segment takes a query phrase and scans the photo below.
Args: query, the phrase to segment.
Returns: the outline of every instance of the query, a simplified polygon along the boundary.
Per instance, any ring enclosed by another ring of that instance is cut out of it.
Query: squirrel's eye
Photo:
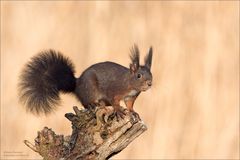
[[[137,77],[139,80],[142,76],[142,74],[138,73],[137,76]]]

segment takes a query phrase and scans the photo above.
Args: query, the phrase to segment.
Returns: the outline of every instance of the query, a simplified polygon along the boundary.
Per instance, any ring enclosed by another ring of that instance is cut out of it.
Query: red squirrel
[[[80,76],[79,78],[75,78],[74,74],[75,72],[74,66],[70,59],[62,55],[62,53],[52,50],[44,51],[33,57],[30,62],[26,64],[20,76],[19,89],[20,100],[26,107],[28,111],[38,114],[43,113],[47,114],[53,111],[60,101],[59,93],[73,93],[85,108],[89,109],[100,106],[113,106],[115,112],[117,116],[123,117],[125,113],[121,110],[120,101],[124,101],[128,110],[132,113],[139,115],[133,110],[133,105],[136,99],[142,91],[148,90],[152,84],[152,74],[150,70],[152,62],[152,47],[150,47],[149,51],[145,58],[145,65],[139,65],[140,54],[138,48],[135,44],[131,50],[130,57],[131,61],[129,69],[123,66],[113,62],[104,62],[95,64],[86,69]]]

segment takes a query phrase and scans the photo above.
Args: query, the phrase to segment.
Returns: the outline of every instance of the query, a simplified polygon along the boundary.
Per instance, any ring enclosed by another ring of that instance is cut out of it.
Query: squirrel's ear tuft
[[[131,53],[130,57],[131,59],[130,70],[131,72],[135,72],[139,67],[139,63],[140,55],[138,47],[135,43],[134,45],[131,49]]]
[[[151,69],[152,62],[152,58],[153,50],[151,46],[149,50],[149,51],[146,57],[145,58],[145,66],[150,69]]]

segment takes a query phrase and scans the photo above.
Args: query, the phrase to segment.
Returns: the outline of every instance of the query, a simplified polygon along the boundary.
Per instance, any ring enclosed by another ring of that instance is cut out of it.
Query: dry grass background
[[[154,85],[152,89],[140,95],[135,104],[135,108],[148,126],[148,130],[117,156],[113,159],[138,159],[142,158],[151,159],[165,159],[169,158],[178,159],[200,158],[204,159],[239,158],[239,41],[239,2],[197,1],[174,1],[170,2],[162,1],[143,2],[137,1],[127,2],[80,2],[76,1],[68,2],[36,2],[1,1],[1,159],[10,158],[35,159],[40,157],[26,147],[23,143],[24,139],[34,140],[38,131],[47,125],[60,134],[70,134],[70,123],[64,117],[64,113],[72,111],[71,106],[80,105],[75,98],[70,95],[62,95],[62,106],[54,113],[48,117],[36,117],[27,113],[18,102],[17,89],[18,76],[25,63],[38,52],[44,49],[52,48],[61,51],[71,58],[76,65],[77,77],[86,68],[94,63],[108,60],[129,66],[129,49],[135,42],[140,46],[142,59],[151,44],[154,49],[153,65],[152,70],[154,77]],[[5,152],[21,152],[27,156],[8,157]]]

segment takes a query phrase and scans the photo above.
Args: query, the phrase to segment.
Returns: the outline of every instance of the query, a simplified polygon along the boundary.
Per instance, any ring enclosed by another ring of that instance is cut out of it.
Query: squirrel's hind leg
[[[89,109],[89,110],[94,109],[99,106],[99,100],[102,99],[103,96],[99,90],[98,81],[96,77],[95,73],[92,72],[88,72],[88,73],[84,75],[77,80],[77,87],[75,91],[76,94],[78,98],[81,102],[84,107],[84,108]]]

